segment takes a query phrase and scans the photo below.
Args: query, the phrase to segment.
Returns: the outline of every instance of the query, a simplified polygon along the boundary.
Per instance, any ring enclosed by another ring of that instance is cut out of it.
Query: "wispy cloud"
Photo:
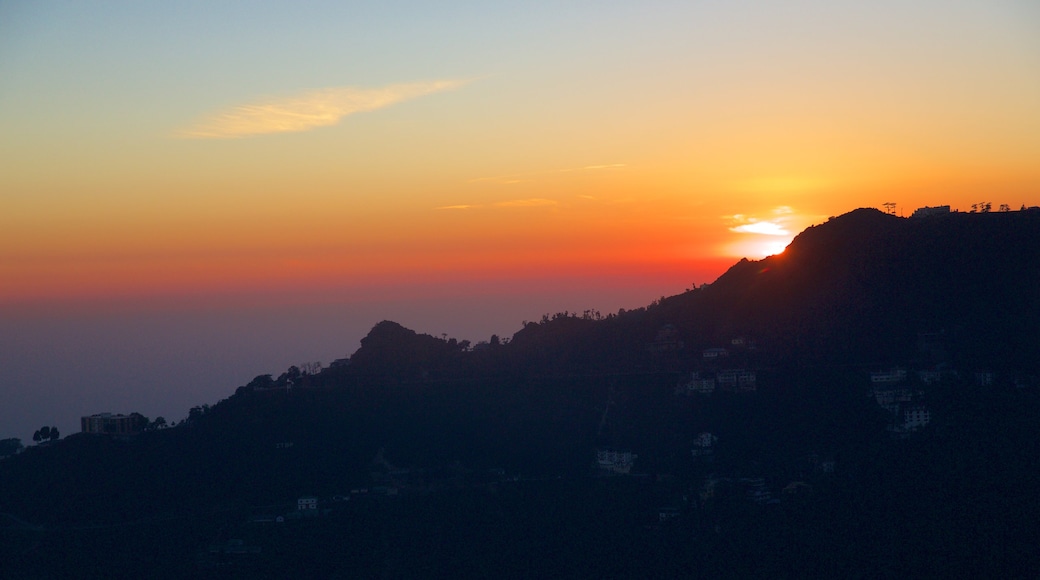
[[[343,117],[356,113],[375,110],[432,93],[453,89],[464,85],[467,81],[441,80],[437,81],[389,85],[384,87],[368,89],[352,87],[329,88],[305,92],[294,96],[257,101],[232,107],[205,117],[188,127],[176,133],[177,138],[218,139],[237,138],[276,133],[304,131],[337,124]]]
[[[442,206],[433,208],[437,210],[466,210],[488,208],[525,208],[540,207],[559,206],[559,201],[542,198],[529,198],[523,199],[508,200],[494,203],[489,205],[482,205],[462,204]]]
[[[497,207],[512,208],[540,207],[559,205],[557,201],[541,198],[530,198],[528,199],[521,199],[504,201],[493,204]]]
[[[502,184],[516,184],[525,182],[527,180],[521,179],[517,176],[501,176],[497,177],[486,177],[470,179],[469,183],[486,182],[492,182]]]
[[[541,177],[562,173],[581,171],[588,171],[618,169],[628,166],[622,163],[594,165],[561,169],[553,171],[546,171],[531,173],[475,178],[468,181],[472,183],[481,182],[492,182],[500,184],[515,184],[529,182]]]

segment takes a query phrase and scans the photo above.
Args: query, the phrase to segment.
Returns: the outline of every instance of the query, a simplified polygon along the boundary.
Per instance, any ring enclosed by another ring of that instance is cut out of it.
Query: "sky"
[[[0,436],[30,437],[43,424],[74,433],[83,414],[135,411],[176,421],[193,405],[216,402],[258,374],[283,372],[289,365],[348,356],[375,322],[389,318],[420,332],[476,341],[511,333],[547,312],[630,309],[715,279],[737,260],[777,253],[803,228],[854,209],[892,202],[903,216],[927,204],[963,210],[983,201],[1017,207],[1040,204],[1040,5],[1033,0],[794,1],[352,2],[0,1],[0,399]]]

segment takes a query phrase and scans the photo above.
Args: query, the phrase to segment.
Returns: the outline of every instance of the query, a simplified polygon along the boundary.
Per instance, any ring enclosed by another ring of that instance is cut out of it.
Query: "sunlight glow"
[[[754,222],[730,228],[730,230],[737,233],[744,233],[777,236],[789,236],[790,232],[777,223],[771,222]]]
[[[782,239],[758,237],[756,236],[757,239],[732,243],[725,247],[725,254],[735,257],[757,260],[770,256],[782,254],[788,245],[792,241],[793,235]]]

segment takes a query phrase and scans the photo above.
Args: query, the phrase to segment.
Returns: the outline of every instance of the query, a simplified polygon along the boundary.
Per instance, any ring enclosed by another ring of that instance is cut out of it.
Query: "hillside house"
[[[923,384],[930,385],[940,382],[942,378],[941,372],[937,370],[919,370],[917,373],[918,378]]]
[[[974,374],[974,381],[976,386],[992,386],[996,377],[995,373],[988,371],[976,371]]]
[[[913,431],[919,428],[927,425],[930,421],[930,412],[926,407],[920,406],[915,406],[904,409],[902,426],[905,431]]]
[[[756,350],[756,342],[753,340],[745,336],[738,336],[730,340],[730,347],[737,350]]]
[[[609,474],[628,474],[635,460],[638,456],[628,451],[604,450],[597,450],[597,465],[600,471]]]
[[[769,503],[774,503],[772,494],[766,486],[765,481],[760,478],[742,478],[739,483],[744,487],[745,493],[745,497],[750,501],[757,504],[762,505]]]
[[[691,377],[687,382],[679,384],[676,389],[676,395],[681,394],[690,395],[695,394],[708,395],[715,391],[715,379],[710,377],[701,377],[699,372],[695,371],[691,373]]]
[[[678,507],[668,506],[667,507],[663,507],[658,510],[658,521],[662,522],[674,519],[680,517],[680,510]]]
[[[718,439],[711,432],[702,432],[695,438],[691,451],[691,455],[695,458],[704,458],[713,456],[714,452],[714,446]]]
[[[657,333],[654,341],[648,344],[647,347],[651,352],[671,352],[683,349],[684,343],[679,338],[679,333],[677,328],[671,324],[665,324]]]
[[[754,392],[757,388],[757,377],[755,371],[747,369],[729,369],[720,371],[716,375],[716,383],[720,389],[731,392],[740,393]]]
[[[915,392],[905,388],[895,389],[884,389],[876,387],[871,391],[878,405],[894,415],[898,415],[901,407],[905,404],[913,402],[915,396]]]
[[[900,383],[906,380],[907,376],[907,372],[905,369],[896,367],[889,370],[876,371],[870,372],[870,379],[872,384],[891,384]]]

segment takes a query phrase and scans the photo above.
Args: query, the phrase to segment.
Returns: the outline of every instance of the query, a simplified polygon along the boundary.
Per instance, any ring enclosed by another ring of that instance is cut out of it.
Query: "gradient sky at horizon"
[[[2,361],[12,372],[0,388],[24,406],[0,412],[0,438],[60,413],[40,392],[82,390],[83,405],[61,411],[66,433],[71,416],[108,410],[173,415],[226,395],[256,374],[280,371],[312,351],[314,360],[349,354],[370,325],[389,317],[433,335],[444,332],[475,341],[514,331],[546,311],[631,308],[717,277],[733,261],[774,253],[803,228],[852,209],[895,202],[903,214],[923,205],[1040,205],[1040,4],[1024,0],[727,2],[176,2],[0,2],[0,306]],[[224,374],[200,372],[208,355],[191,344],[226,350]],[[146,319],[150,348],[140,353],[127,345]],[[101,358],[93,379],[68,368]],[[143,389],[154,369],[163,369],[163,383]],[[271,337],[256,338],[261,318]]]

